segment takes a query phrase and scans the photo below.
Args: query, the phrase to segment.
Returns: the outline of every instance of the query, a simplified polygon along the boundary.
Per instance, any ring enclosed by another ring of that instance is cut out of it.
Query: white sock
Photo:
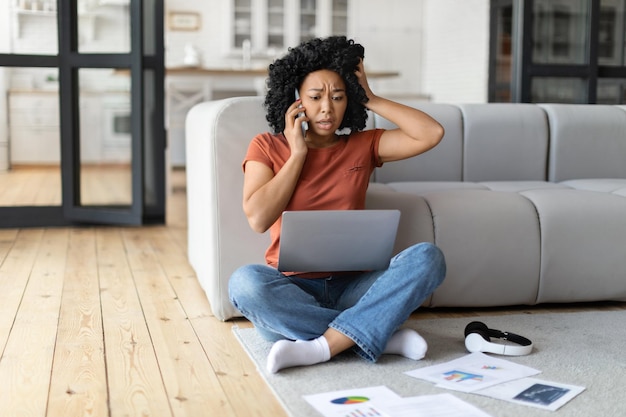
[[[426,341],[419,335],[417,331],[408,328],[404,328],[396,331],[389,340],[382,354],[393,354],[400,355],[413,360],[421,360],[425,355],[428,347]]]
[[[322,335],[319,338],[307,341],[297,340],[299,341],[280,340],[274,343],[268,355],[267,364],[267,370],[271,373],[275,373],[284,368],[296,366],[311,365],[328,361],[330,358],[330,349],[326,340]]]

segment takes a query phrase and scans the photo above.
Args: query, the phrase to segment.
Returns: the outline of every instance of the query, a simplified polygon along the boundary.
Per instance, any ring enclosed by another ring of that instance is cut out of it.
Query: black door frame
[[[134,224],[163,223],[165,219],[165,158],[166,136],[164,124],[164,35],[163,30],[164,0],[130,0],[131,52],[118,54],[82,54],[78,52],[78,29],[77,0],[58,1],[57,15],[58,29],[58,55],[34,55],[0,54],[0,66],[11,67],[58,67],[59,78],[62,196],[62,206],[40,206],[0,207],[0,228],[59,226],[79,224]],[[132,179],[132,206],[80,206],[80,119],[78,73],[79,68],[111,68],[130,71],[131,83]]]

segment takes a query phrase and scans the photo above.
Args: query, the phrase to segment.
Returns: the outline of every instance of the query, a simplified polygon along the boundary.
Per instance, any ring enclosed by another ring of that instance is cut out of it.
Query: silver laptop
[[[278,265],[279,271],[314,272],[379,270],[387,268],[393,252],[400,216],[399,210],[319,210],[315,211],[287,211],[282,214],[282,223]]]

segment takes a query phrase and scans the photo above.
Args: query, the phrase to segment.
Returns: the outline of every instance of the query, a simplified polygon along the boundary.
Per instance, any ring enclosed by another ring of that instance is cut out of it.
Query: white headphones
[[[530,354],[533,348],[531,340],[516,334],[493,329],[490,329],[482,322],[475,321],[468,324],[465,329],[465,343],[466,349],[470,352],[479,352],[492,353],[510,356],[521,356]],[[499,343],[495,343],[491,342],[491,338],[495,338],[512,342],[516,345],[507,345]]]

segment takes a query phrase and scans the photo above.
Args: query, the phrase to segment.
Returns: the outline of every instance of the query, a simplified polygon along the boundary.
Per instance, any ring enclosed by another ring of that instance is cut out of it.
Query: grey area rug
[[[294,417],[320,417],[319,413],[303,399],[304,395],[340,390],[384,385],[404,397],[448,392],[496,417],[545,416],[565,417],[626,416],[626,311],[586,312],[562,312],[546,314],[520,314],[447,319],[411,319],[404,325],[418,331],[429,343],[428,353],[422,361],[415,361],[392,355],[383,355],[377,363],[369,363],[351,353],[344,353],[323,364],[286,369],[276,374],[269,374],[265,369],[267,357],[271,344],[263,340],[254,329],[232,328],[262,375],[290,415]],[[483,321],[488,327],[524,335],[534,342],[534,352],[528,356],[519,357],[497,356],[542,371],[536,378],[548,381],[583,386],[587,389],[555,412],[515,404],[478,395],[450,391],[436,387],[429,382],[407,376],[403,372],[441,363],[466,355],[463,333],[467,323],[476,320]]]

